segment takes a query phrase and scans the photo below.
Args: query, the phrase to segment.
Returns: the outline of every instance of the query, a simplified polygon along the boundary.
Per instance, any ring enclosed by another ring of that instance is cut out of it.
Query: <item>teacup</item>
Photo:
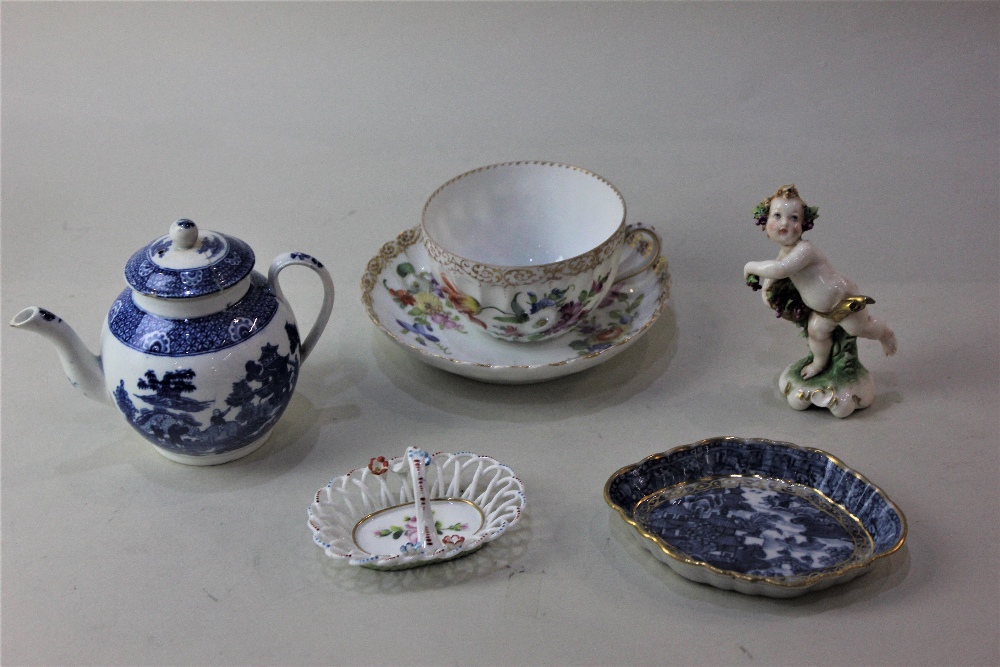
[[[525,342],[545,340],[567,332],[603,300],[613,284],[646,270],[660,255],[660,239],[651,229],[626,226],[626,205],[620,191],[600,176],[576,167],[546,162],[509,162],[480,168],[453,178],[435,191],[424,206],[421,224],[423,241],[446,298],[471,322],[502,340]],[[647,236],[654,248],[640,265],[621,275],[617,273],[624,243],[639,234]]]

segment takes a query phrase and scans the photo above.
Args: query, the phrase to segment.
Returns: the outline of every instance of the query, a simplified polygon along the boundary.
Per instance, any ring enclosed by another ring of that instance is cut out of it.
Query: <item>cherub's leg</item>
[[[872,317],[865,311],[861,311],[846,318],[841,322],[841,326],[851,335],[859,337],[877,340],[881,343],[884,352],[887,356],[891,356],[897,351],[897,342],[894,332],[885,322]]]
[[[815,312],[811,312],[807,328],[809,348],[813,355],[813,361],[805,366],[800,372],[802,379],[808,379],[817,375],[825,369],[829,362],[832,345],[832,333],[837,324]]]

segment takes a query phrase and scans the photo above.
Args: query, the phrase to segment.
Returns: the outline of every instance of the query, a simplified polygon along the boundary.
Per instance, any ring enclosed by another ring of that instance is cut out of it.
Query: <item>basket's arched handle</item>
[[[291,252],[278,256],[272,263],[268,272],[268,282],[272,290],[279,299],[288,303],[281,289],[278,279],[278,274],[284,269],[290,266],[304,266],[314,271],[321,279],[324,291],[322,304],[318,315],[309,333],[302,342],[300,348],[300,362],[304,362],[312,350],[327,324],[332,311],[334,300],[334,287],[332,279],[329,273],[322,263],[308,254],[297,252]]]
[[[426,484],[426,468],[430,465],[431,459],[430,455],[421,449],[410,446],[406,451],[406,457],[409,469],[414,499],[414,505],[417,530],[417,546],[429,553],[435,553],[441,549],[442,543],[438,535]]]
[[[652,227],[637,223],[629,226],[625,236],[625,243],[639,247],[639,253],[642,259],[638,266],[629,268],[615,277],[615,283],[631,278],[649,269],[660,257],[662,246],[662,242],[657,232]],[[643,241],[635,239],[641,236],[647,237],[649,247],[642,247]]]

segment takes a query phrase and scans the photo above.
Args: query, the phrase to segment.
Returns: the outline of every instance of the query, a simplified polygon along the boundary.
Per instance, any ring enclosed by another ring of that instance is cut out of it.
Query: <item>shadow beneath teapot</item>
[[[394,594],[441,589],[455,586],[472,579],[480,580],[486,577],[515,572],[518,568],[517,564],[524,556],[531,539],[530,517],[526,515],[513,527],[497,539],[468,555],[459,557],[453,560],[396,571],[381,571],[350,565],[345,561],[328,557],[318,548],[316,552],[323,579],[345,592],[362,595],[383,594]]]
[[[626,581],[635,595],[651,596],[658,599],[666,595],[677,595],[690,600],[706,603],[716,609],[727,609],[742,617],[747,613],[766,614],[783,617],[807,617],[869,601],[898,587],[906,580],[910,569],[909,551],[905,543],[896,553],[876,561],[867,572],[848,582],[792,598],[773,598],[720,589],[713,586],[688,580],[654,557],[644,546],[645,541],[634,528],[625,523],[614,509],[606,508],[607,512],[595,512],[590,525],[590,540]],[[649,577],[656,579],[658,585],[650,585]],[[634,567],[637,563],[641,568],[641,573]]]
[[[673,308],[668,305],[659,318],[639,340],[618,355],[599,365],[571,375],[535,384],[513,385],[491,384],[452,374],[425,364],[403,351],[383,335],[374,336],[373,353],[380,369],[393,384],[417,401],[439,410],[485,421],[503,421],[524,422],[557,421],[581,414],[591,414],[626,401],[646,389],[667,371],[677,351],[677,327]]]

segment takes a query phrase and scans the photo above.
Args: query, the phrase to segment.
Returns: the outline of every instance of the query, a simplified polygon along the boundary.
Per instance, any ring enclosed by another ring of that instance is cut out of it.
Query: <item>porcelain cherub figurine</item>
[[[764,301],[775,310],[776,314],[799,325],[807,337],[811,354],[788,367],[779,378],[779,387],[793,408],[803,410],[811,404],[829,408],[835,416],[846,417],[856,409],[869,406],[874,398],[874,382],[857,357],[857,337],[879,340],[887,357],[894,354],[897,347],[896,335],[887,324],[871,316],[867,306],[874,303],[872,298],[862,295],[854,282],[839,273],[815,245],[801,236],[812,227],[819,211],[803,201],[794,185],[787,185],[760,203],[755,210],[756,224],[763,227],[768,237],[781,247],[776,259],[746,262],[743,275],[753,290],[763,289]]]

